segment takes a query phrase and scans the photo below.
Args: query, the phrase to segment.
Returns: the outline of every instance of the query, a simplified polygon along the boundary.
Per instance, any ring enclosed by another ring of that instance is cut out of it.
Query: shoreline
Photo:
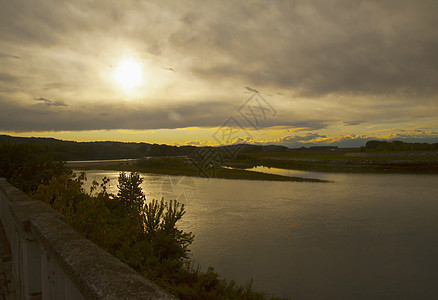
[[[221,168],[211,174],[211,176],[203,176],[197,169],[167,168],[150,168],[138,167],[132,164],[118,165],[97,164],[77,166],[74,169],[85,171],[94,169],[98,166],[100,170],[133,172],[157,174],[160,175],[183,176],[203,178],[214,178],[221,179],[240,180],[263,181],[305,182],[324,183],[330,182],[330,181],[312,178],[286,176],[246,170],[236,169]]]
[[[438,174],[438,161],[395,160],[353,160],[345,159],[341,160],[333,159],[288,159],[266,158],[259,161],[256,165],[267,167],[273,167],[285,169],[332,173],[368,173],[383,174],[388,173],[411,174]]]

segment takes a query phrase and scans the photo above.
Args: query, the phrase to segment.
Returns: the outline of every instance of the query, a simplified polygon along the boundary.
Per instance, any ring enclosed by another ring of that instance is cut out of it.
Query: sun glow
[[[142,65],[141,63],[132,59],[128,59],[121,62],[118,66],[114,74],[114,78],[120,86],[126,89],[130,90],[138,86],[143,82],[143,78]]]

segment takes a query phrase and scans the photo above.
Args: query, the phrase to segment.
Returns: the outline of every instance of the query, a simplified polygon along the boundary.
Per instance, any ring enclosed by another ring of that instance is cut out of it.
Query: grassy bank
[[[438,174],[438,151],[434,150],[390,151],[377,152],[373,151],[367,151],[360,149],[339,149],[321,150],[295,149],[291,150],[278,152],[263,152],[253,153],[226,161],[225,165],[237,168],[249,168],[257,166],[273,167],[298,170],[322,172],[366,173],[402,173],[425,174]]]
[[[254,180],[265,181],[281,181],[304,182],[327,182],[319,179],[296,177],[292,177],[265,173],[240,169],[232,169],[221,167],[213,169],[200,169],[193,164],[185,161],[179,158],[159,158],[157,159],[150,159],[140,160],[132,164],[112,164],[104,165],[100,164],[97,168],[104,170],[109,170],[133,172],[148,173],[167,175],[176,175],[198,177],[206,177],[226,179]],[[89,169],[95,169],[96,165],[80,166],[80,169],[86,170]]]
[[[264,159],[259,162],[260,165],[268,167],[275,167],[289,169],[310,171],[327,172],[366,173],[401,173],[424,174],[438,174],[438,162],[411,160],[378,160],[340,159],[330,160],[326,159],[312,160],[305,160],[291,159],[287,160],[283,159]]]

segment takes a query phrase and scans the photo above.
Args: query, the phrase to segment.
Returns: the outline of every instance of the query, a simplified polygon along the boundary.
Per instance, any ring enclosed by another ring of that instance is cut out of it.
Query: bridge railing
[[[12,271],[16,294],[19,299],[176,299],[152,282],[142,277],[133,270],[65,224],[63,216],[52,208],[40,201],[34,200],[8,183],[5,179],[0,178],[0,218],[11,247],[12,255]]]

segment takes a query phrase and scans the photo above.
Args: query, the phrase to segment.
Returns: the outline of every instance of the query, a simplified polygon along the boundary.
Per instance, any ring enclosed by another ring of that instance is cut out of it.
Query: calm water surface
[[[333,174],[283,170],[272,168],[263,171],[292,176],[305,176],[331,180],[331,183],[272,182],[174,177],[145,174],[143,186],[148,198],[177,198],[186,205],[187,212],[180,225],[183,230],[195,232],[195,240],[191,248],[194,259],[204,267],[212,266],[222,275],[244,285],[253,277],[255,289],[296,299],[438,299],[438,287],[436,283],[438,276],[438,175]],[[89,181],[107,176],[111,178],[111,191],[116,192],[117,172],[103,171],[88,171]]]

